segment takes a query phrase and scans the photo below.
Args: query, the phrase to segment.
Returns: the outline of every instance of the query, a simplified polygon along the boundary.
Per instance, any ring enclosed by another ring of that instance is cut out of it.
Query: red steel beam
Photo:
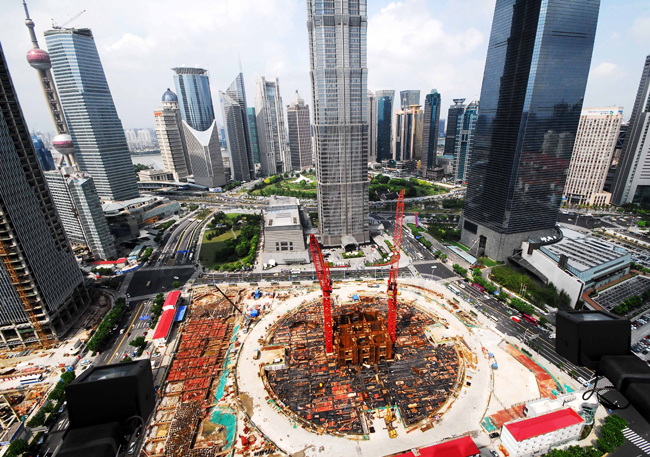
[[[396,211],[392,258],[387,293],[389,297],[388,302],[388,330],[393,344],[396,339],[397,294],[397,281],[399,269],[399,263],[401,248],[402,232],[404,213],[404,199],[405,191],[403,188],[399,194]]]

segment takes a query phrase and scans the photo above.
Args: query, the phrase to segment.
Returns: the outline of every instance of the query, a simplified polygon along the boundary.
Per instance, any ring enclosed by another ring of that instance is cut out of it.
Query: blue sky
[[[296,90],[310,104],[310,91],[305,0],[28,0],[31,15],[35,22],[41,47],[46,48],[42,33],[51,26],[51,17],[62,23],[84,9],[85,13],[69,25],[92,28],[119,115],[125,128],[154,127],[153,110],[159,106],[162,93],[173,84],[171,67],[199,65],[209,69],[216,114],[221,112],[216,91],[226,89],[238,73],[238,55],[242,60],[249,106],[254,106],[254,76],[279,77],[284,104],[288,104]],[[442,93],[443,105],[450,105],[453,98],[475,99],[479,96],[495,0],[404,0],[396,2],[369,0],[368,62],[370,90],[387,89],[420,89],[422,97],[434,87]],[[625,118],[629,118],[646,54],[650,54],[650,2],[646,0],[601,0],[600,16],[590,74],[585,97],[585,107],[623,105]],[[24,54],[31,48],[21,0],[3,0],[0,21],[0,38],[30,129],[53,131],[52,125],[35,71],[28,66]]]

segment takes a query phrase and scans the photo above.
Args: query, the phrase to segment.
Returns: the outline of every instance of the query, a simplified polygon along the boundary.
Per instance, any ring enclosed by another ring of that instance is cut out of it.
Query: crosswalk
[[[632,430],[626,427],[622,432],[626,440],[632,443],[644,452],[650,456],[650,443],[636,433]]]

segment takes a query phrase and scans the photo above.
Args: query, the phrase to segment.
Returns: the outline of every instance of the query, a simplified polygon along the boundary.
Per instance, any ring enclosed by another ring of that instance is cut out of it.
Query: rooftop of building
[[[191,75],[203,75],[208,73],[208,70],[198,67],[199,66],[193,67],[188,67],[183,66],[179,67],[175,67],[171,69],[178,75],[186,74]]]
[[[504,426],[511,434],[515,440],[519,442],[556,431],[565,428],[584,422],[584,421],[572,408],[568,408],[547,414],[506,424]]]
[[[563,239],[556,243],[545,245],[539,249],[555,261],[559,261],[560,255],[565,254],[568,259],[567,265],[580,272],[584,272],[610,262],[630,256],[630,254],[624,249],[601,239],[562,227]]]
[[[269,207],[278,206],[295,206],[297,207],[299,203],[297,198],[293,197],[272,195],[269,199]]]
[[[299,226],[301,225],[299,212],[297,208],[292,209],[288,209],[281,211],[276,211],[268,212],[267,214],[265,226],[268,227],[282,227]]]
[[[469,435],[464,437],[448,441],[428,447],[418,449],[418,455],[422,457],[469,457],[477,455],[481,453]],[[414,457],[417,455],[410,451],[408,452],[395,457]]]
[[[44,32],[44,36],[67,34],[73,35],[72,34],[85,36],[93,38],[92,31],[88,28],[72,28],[56,27],[58,28],[51,29]]]

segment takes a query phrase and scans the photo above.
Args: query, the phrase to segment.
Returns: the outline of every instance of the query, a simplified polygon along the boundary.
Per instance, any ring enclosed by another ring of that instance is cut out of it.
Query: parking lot
[[[597,304],[610,311],[615,307],[627,299],[633,296],[641,296],[645,291],[650,289],[650,278],[639,276],[633,278],[607,289],[599,294],[597,297],[593,297],[593,299]]]

